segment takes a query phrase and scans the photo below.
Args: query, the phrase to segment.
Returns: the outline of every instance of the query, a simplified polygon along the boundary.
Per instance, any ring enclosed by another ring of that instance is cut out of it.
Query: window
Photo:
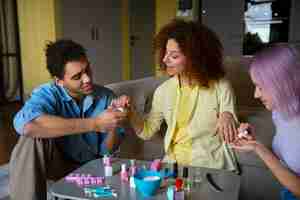
[[[251,55],[262,48],[269,44],[273,43],[282,42],[288,42],[289,28],[290,9],[291,5],[291,0],[245,0],[245,6],[244,19],[245,25],[243,43],[243,55]]]
[[[20,56],[19,39],[19,35],[17,19],[17,7],[16,0],[0,0],[0,104],[12,101],[17,100],[23,101],[23,92],[22,77]]]

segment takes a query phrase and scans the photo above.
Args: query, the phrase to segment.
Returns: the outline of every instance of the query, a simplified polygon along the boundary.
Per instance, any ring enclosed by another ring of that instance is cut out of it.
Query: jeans
[[[283,188],[280,193],[281,195],[281,200],[297,200],[297,199],[290,191],[285,188]]]

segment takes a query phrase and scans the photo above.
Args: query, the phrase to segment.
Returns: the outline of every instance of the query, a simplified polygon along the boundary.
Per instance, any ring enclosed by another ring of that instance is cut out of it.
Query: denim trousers
[[[296,198],[290,191],[285,188],[283,188],[280,193],[281,195],[281,200],[300,200]]]

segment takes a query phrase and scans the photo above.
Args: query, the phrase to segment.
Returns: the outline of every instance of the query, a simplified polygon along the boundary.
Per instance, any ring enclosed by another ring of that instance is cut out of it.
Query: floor
[[[0,200],[3,200],[8,199],[8,164],[7,164],[0,166]]]
[[[12,121],[13,117],[16,112],[20,108],[20,104],[18,103],[10,103],[6,104],[0,104],[0,200],[8,200],[8,166],[9,158],[13,148],[17,141],[17,138],[12,125]]]

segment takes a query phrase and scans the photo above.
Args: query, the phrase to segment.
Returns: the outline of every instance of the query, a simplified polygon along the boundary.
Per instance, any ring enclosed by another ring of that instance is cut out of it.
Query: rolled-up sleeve
[[[27,100],[25,104],[19,112],[15,115],[13,123],[14,127],[18,134],[23,135],[24,133],[24,126],[28,123],[44,114],[53,114],[55,113],[54,104],[54,97],[50,92],[43,88],[38,88],[33,91],[31,97]]]
[[[160,128],[161,125],[163,121],[163,114],[162,99],[163,97],[161,92],[162,92],[160,88],[157,88],[154,93],[153,97],[152,106],[150,111],[148,115],[145,116],[143,131],[139,134],[137,135],[141,138],[146,140],[151,138]]]

